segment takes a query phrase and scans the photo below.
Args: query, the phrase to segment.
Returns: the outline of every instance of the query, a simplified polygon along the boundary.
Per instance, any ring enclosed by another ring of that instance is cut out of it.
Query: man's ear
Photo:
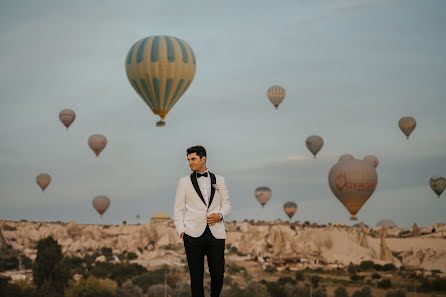
[[[202,159],[204,159],[205,164],[207,159],[206,156],[203,156]]]

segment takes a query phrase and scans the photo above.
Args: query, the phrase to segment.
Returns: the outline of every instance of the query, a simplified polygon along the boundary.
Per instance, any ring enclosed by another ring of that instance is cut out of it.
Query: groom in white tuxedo
[[[192,297],[204,297],[203,283],[204,267],[204,257],[206,254],[211,280],[211,297],[219,297],[222,289],[225,263],[224,254],[226,234],[224,226],[224,220],[228,215],[231,209],[228,192],[224,177],[211,173],[206,166],[206,149],[201,146],[195,146],[187,149],[187,157],[192,173],[180,179],[176,194],[174,208],[174,221],[178,235],[183,239],[190,272]]]

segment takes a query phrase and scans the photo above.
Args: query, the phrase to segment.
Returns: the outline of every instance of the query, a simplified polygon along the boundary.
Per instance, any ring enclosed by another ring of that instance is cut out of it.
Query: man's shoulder
[[[213,173],[215,176],[217,180],[224,180],[225,179],[224,176],[217,174]]]

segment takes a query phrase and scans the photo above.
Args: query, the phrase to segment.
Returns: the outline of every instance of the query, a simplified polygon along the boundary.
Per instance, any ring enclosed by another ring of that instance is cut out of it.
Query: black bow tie
[[[208,172],[206,172],[202,174],[201,174],[197,172],[196,171],[196,176],[197,178],[204,177],[208,177]]]

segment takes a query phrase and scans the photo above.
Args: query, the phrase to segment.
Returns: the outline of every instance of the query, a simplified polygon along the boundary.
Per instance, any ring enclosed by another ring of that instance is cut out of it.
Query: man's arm
[[[219,189],[221,197],[220,202],[221,207],[219,213],[221,213],[224,220],[229,214],[231,209],[231,205],[230,203],[228,190],[226,185],[224,177],[222,177],[221,180],[221,184],[219,185]]]
[[[174,208],[174,223],[176,227],[177,233],[182,239],[185,227],[184,224],[184,215],[186,196],[185,189],[183,185],[182,184],[182,179],[180,179],[177,189],[175,197]]]

